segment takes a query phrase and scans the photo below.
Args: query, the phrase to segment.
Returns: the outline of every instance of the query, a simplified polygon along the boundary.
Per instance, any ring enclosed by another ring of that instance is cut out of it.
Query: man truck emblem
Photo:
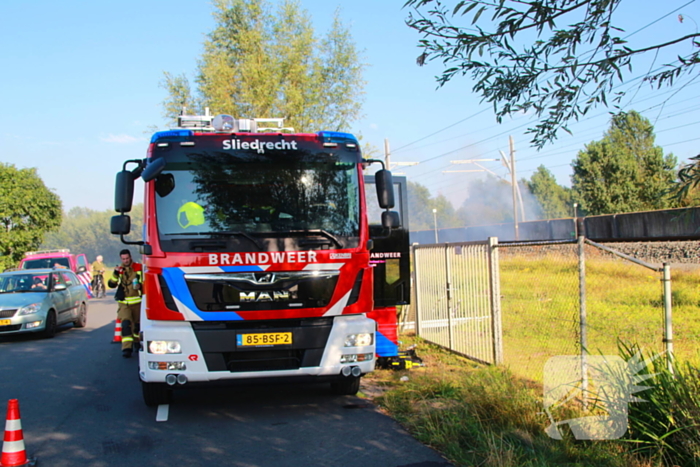
[[[261,302],[284,301],[289,301],[289,291],[252,291],[250,292],[240,292],[240,302]]]
[[[257,274],[255,275],[255,279],[257,283],[266,284],[270,284],[275,282],[275,274],[268,273],[266,274]]]

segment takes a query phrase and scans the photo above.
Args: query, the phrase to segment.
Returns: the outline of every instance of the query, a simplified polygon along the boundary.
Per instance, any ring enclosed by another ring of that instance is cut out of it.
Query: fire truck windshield
[[[219,153],[214,155],[202,154],[189,154],[186,161],[169,162],[154,183],[157,223],[162,247],[166,250],[178,251],[184,239],[191,243],[193,238],[230,238],[244,249],[261,249],[263,238],[299,238],[302,232],[315,232],[334,248],[349,247],[348,242],[357,243],[359,235],[360,209],[357,163],[340,161],[331,157],[307,159],[301,158],[286,159],[254,158]]]

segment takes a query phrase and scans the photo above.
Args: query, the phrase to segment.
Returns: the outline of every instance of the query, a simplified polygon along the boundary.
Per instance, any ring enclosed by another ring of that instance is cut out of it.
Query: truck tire
[[[348,377],[342,377],[335,381],[331,383],[331,392],[335,395],[356,395],[359,390],[361,377],[355,377],[352,376]]]
[[[150,407],[156,406],[164,404],[169,404],[172,397],[172,390],[164,383],[148,383],[141,381],[143,398],[146,405]]]

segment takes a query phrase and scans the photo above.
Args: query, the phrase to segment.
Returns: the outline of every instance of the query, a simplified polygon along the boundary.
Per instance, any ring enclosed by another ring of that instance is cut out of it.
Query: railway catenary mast
[[[356,394],[361,376],[373,370],[378,357],[396,356],[395,307],[408,292],[408,235],[394,235],[400,231],[400,217],[394,208],[394,181],[389,170],[381,169],[375,174],[376,200],[381,225],[369,226],[363,169],[379,160],[363,160],[356,137],[342,132],[295,133],[282,127],[282,119],[238,119],[224,115],[184,116],[179,117],[179,129],[154,133],[145,160],[127,160],[116,181],[115,210],[121,214],[112,217],[111,230],[127,244],[140,244],[145,270],[139,358],[139,373],[146,405],[166,404],[177,385],[221,380],[297,377],[328,381],[336,394]],[[144,179],[144,241],[127,242],[135,179]],[[375,310],[375,282],[378,275],[389,295]],[[400,269],[377,259],[402,257]],[[383,246],[370,261],[375,243]],[[386,270],[390,268],[392,277],[388,283]]]

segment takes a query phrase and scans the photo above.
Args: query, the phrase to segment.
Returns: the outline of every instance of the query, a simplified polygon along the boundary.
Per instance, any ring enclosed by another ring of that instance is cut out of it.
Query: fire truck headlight
[[[347,347],[355,347],[368,346],[373,344],[374,333],[358,333],[356,334],[350,334],[346,336],[344,346]]]
[[[148,341],[148,347],[149,353],[156,354],[181,354],[181,344],[177,341]]]

